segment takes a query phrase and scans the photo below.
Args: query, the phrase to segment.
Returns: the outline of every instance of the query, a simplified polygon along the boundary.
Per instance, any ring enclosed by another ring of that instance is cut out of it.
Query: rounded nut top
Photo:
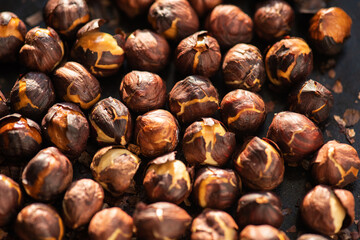
[[[285,233],[269,225],[257,225],[259,226],[252,225],[248,225],[241,231],[239,236],[239,240],[260,240],[258,239],[265,240],[289,240],[289,239]]]
[[[20,207],[22,203],[22,193],[19,185],[14,181],[10,178],[2,174],[0,174],[0,225],[1,227],[7,225],[16,215],[17,211]]]

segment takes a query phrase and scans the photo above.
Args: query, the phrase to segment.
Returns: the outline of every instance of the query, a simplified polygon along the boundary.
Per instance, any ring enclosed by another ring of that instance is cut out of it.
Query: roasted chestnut
[[[234,163],[235,169],[240,176],[245,186],[255,190],[272,190],[282,183],[285,169],[284,166],[284,161],[281,155],[280,151],[275,143],[268,139],[261,139],[258,137],[254,137],[244,143],[244,144],[241,150],[234,158]]]
[[[301,236],[296,239],[298,240],[327,240],[329,239],[322,236],[323,235],[311,234],[305,234],[301,235]]]
[[[21,78],[17,80],[10,93],[10,104],[13,111],[21,114],[26,117],[36,120],[40,120],[50,107],[54,104],[55,100],[55,94],[53,85],[51,80],[46,74],[38,72],[30,72],[20,77]]]
[[[156,0],[151,6],[149,10],[148,16],[148,20],[157,33],[161,34],[166,38],[170,40],[179,41],[190,35],[194,33],[198,30],[199,26],[199,22],[198,17],[196,13],[187,0],[174,0],[170,1],[166,0]]]
[[[94,106],[89,115],[89,120],[92,130],[92,132],[98,143],[103,144],[120,144],[124,146],[127,145],[131,138],[133,125],[131,115],[127,107],[120,101],[111,97],[109,97],[100,101]]]
[[[7,100],[3,93],[0,90],[0,118],[1,118],[9,114],[10,110],[7,104]]]
[[[19,54],[20,62],[25,66],[31,70],[47,73],[51,72],[57,65],[61,62],[64,55],[64,47],[63,43],[58,35],[55,30],[49,27],[43,28],[35,27],[27,32],[25,39],[25,45],[21,47]]]
[[[18,210],[21,206],[22,202],[22,193],[19,185],[14,181],[10,178],[2,174],[0,174],[0,227],[2,227],[10,223],[16,215]]]
[[[160,108],[164,107],[167,97],[166,84],[160,76],[156,74],[144,71],[132,71],[124,76],[120,85],[120,96],[124,103],[133,111],[141,113]]]
[[[132,18],[137,16],[145,12],[154,1],[155,0],[116,0],[117,6],[128,16]]]
[[[49,147],[42,150],[33,158],[29,161],[24,170],[22,176],[22,183],[25,189],[26,193],[36,200],[43,201],[49,201],[55,199],[60,194],[66,190],[71,183],[73,176],[73,170],[72,165],[68,158],[60,152],[57,148],[53,147]]]
[[[19,238],[23,240],[44,239],[50,239],[59,240],[63,239],[64,233],[65,231],[62,219],[55,210],[54,208],[48,205],[40,203],[34,203],[27,206],[21,210],[17,217],[15,224],[15,232]]]
[[[334,55],[339,53],[342,49],[344,43],[347,38],[350,37],[351,31],[352,19],[343,9],[336,7],[331,8],[327,8],[321,9],[314,15],[310,21],[309,34],[310,39],[317,51],[324,54],[329,55]]]
[[[156,157],[172,151],[175,149],[179,141],[179,137],[180,129],[178,122],[174,116],[169,112],[162,109],[153,110],[142,115],[137,117],[134,135],[137,145],[139,145],[141,152],[141,154],[147,157]]]
[[[236,145],[236,141],[235,134],[227,131],[221,122],[215,119],[211,118],[203,118],[202,121],[198,121],[191,124],[186,130],[184,135],[182,144],[183,150],[184,155],[187,162],[192,165],[204,165],[221,166],[225,165],[234,152]]]
[[[217,6],[212,10],[205,23],[205,27],[213,37],[215,37],[222,48],[229,48],[233,46],[238,43],[247,43],[251,41],[253,33],[253,23],[251,18],[238,7],[234,5],[226,4],[222,4]]]
[[[176,49],[175,54],[176,57],[175,62],[177,69],[182,73],[186,75],[194,74],[201,75],[206,77],[210,77],[214,75],[218,70],[220,66],[221,60],[221,56],[220,47],[216,39],[212,37],[205,31],[201,31],[191,35],[180,42]]]
[[[136,209],[133,215],[133,219],[137,230],[137,237],[140,239],[152,240],[169,239],[179,239],[184,236],[191,223],[192,219],[191,217],[185,210],[174,204],[166,202],[158,202],[148,205],[141,203],[137,204]]]
[[[92,172],[94,179],[98,182],[108,191],[114,196],[118,196],[125,192],[133,182],[133,178],[140,164],[140,159],[136,155],[129,151],[121,147],[117,146],[111,146],[100,149],[94,156],[90,168]]]
[[[322,8],[325,8],[326,6],[326,0],[294,0],[295,3],[299,12],[305,14],[314,14]]]
[[[0,56],[0,62],[15,62],[17,59],[19,51],[24,42],[26,33],[27,31],[26,26],[22,20],[18,18],[18,16],[11,12],[0,12],[0,49],[1,47]]]
[[[225,56],[222,66],[222,71],[224,80],[226,85],[231,89],[239,89],[237,88],[248,90],[254,92],[259,92],[265,80],[266,76],[265,69],[263,61],[262,56],[258,48],[252,45],[248,44],[237,44],[229,50]]]
[[[167,65],[169,57],[170,52],[170,48],[168,43],[166,39],[162,36],[149,30],[137,30],[130,34],[126,41],[125,45],[126,57],[129,64],[134,69],[153,72],[159,72]]]
[[[190,3],[194,9],[197,13],[199,17],[201,17],[205,15],[206,13],[210,11],[215,7],[223,2],[223,0],[189,0]]]
[[[297,113],[284,111],[276,114],[273,119],[267,133],[267,137],[273,141],[278,145],[280,149],[283,154],[284,160],[290,165],[296,166],[299,162],[309,155],[313,153],[321,147],[324,143],[323,135],[321,131],[313,122],[303,115]]]
[[[312,229],[326,235],[333,235],[337,233],[341,230],[349,226],[353,223],[355,215],[355,203],[353,194],[349,191],[342,189],[331,189],[330,187],[323,185],[318,185],[305,196],[300,207],[302,218],[305,224]]]
[[[239,236],[239,240],[289,240],[289,239],[285,233],[269,225],[248,225],[241,231]]]
[[[57,147],[67,156],[71,158],[75,158],[79,156],[85,150],[87,142],[89,135],[89,125],[85,116],[78,106],[72,103],[57,103],[50,108],[47,113],[42,120],[42,126],[43,132],[48,141],[49,141]]]

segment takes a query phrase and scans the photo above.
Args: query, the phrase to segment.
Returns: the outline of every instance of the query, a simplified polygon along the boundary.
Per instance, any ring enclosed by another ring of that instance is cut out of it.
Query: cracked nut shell
[[[6,97],[4,95],[1,91],[0,89],[0,118],[1,118],[9,114],[10,112],[9,106],[8,106]]]
[[[19,185],[14,181],[10,178],[2,174],[0,174],[0,227],[2,227],[10,223],[15,217],[19,208],[21,207],[23,198],[22,196],[22,192]]]
[[[190,3],[200,18],[201,17],[202,17],[210,11],[215,7],[223,2],[223,0],[189,0]]]
[[[289,239],[286,234],[282,231],[269,225],[256,225],[258,226],[252,225],[248,225],[241,231],[239,236],[239,240],[286,240],[290,240]]]

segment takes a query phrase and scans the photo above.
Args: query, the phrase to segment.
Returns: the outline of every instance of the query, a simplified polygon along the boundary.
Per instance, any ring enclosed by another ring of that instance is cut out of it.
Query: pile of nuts
[[[342,9],[335,7],[318,9],[310,21],[309,44],[303,39],[290,35],[296,15],[292,5],[283,0],[266,0],[257,4],[253,19],[236,5],[224,4],[222,0],[116,0],[121,12],[131,19],[147,14],[150,29],[138,29],[128,35],[118,29],[114,35],[101,30],[104,19],[91,19],[86,0],[48,0],[42,11],[47,28],[36,27],[27,31],[24,22],[11,12],[0,12],[0,63],[22,64],[28,71],[19,77],[7,98],[0,92],[0,166],[13,165],[23,167],[20,180],[0,174],[0,225],[10,236],[14,234],[21,239],[137,239],[247,240],[290,239],[279,228],[284,220],[281,199],[273,192],[283,181],[286,168],[299,166],[304,159],[311,159],[309,171],[317,185],[304,196],[300,209],[303,221],[311,231],[327,236],[333,236],[353,223],[355,216],[355,201],[352,193],[341,188],[357,180],[360,164],[357,151],[350,145],[333,140],[325,143],[320,126],[327,120],[334,103],[331,91],[321,84],[308,78],[313,69],[313,49],[320,54],[334,55],[340,52],[345,41],[350,35],[352,20]],[[266,104],[261,96],[261,90],[267,87],[276,95],[288,96],[288,110],[276,113],[264,139],[257,136],[267,116]],[[119,87],[119,95],[101,99],[102,82],[119,72],[124,76]],[[168,90],[161,72],[169,66],[173,57],[177,74],[185,77]],[[121,208],[124,195],[137,197],[135,209]],[[251,43],[255,36],[270,47],[264,53]],[[305,234],[297,239],[327,239],[319,235]],[[79,164],[91,174],[79,178]],[[215,79],[223,81],[226,89],[216,89]],[[123,64],[127,63],[132,71],[124,72]],[[299,9],[306,13],[306,3]],[[83,160],[87,155],[92,161]]]

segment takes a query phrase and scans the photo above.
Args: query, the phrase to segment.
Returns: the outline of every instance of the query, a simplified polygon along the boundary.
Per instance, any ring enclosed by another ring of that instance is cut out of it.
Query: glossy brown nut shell
[[[144,13],[150,6],[154,1],[155,0],[116,0],[117,6],[131,18],[133,18],[139,15]]]
[[[0,90],[0,118],[1,118],[9,114],[10,110],[8,105],[7,104],[7,100],[3,93]]]
[[[150,72],[140,71],[132,71],[125,75],[120,85],[120,96],[124,103],[133,111],[143,113],[155,109],[162,108],[165,104],[167,97],[166,83],[163,80],[159,75]]]
[[[19,185],[14,181],[10,178],[2,174],[0,174],[0,226],[2,227],[10,223],[15,217],[19,208],[21,207],[22,203],[22,193]]]
[[[305,234],[301,235],[298,239],[297,237],[297,240],[328,240],[328,238],[326,238],[320,235],[314,234]]]
[[[297,9],[300,13],[307,14],[314,14],[322,8],[325,8],[327,4],[326,5],[326,0],[294,0],[295,4],[296,2]]]
[[[190,3],[194,9],[197,13],[199,17],[203,17],[204,15],[210,11],[215,7],[223,2],[223,0],[189,0]]]
[[[239,240],[289,240],[289,239],[285,233],[269,225],[259,225],[257,226],[253,225],[249,225],[243,229],[240,233],[239,238]]]
[[[175,84],[169,94],[169,107],[171,112],[176,116],[178,120],[184,123],[190,123],[194,121],[199,120],[203,117],[208,117],[214,114],[218,110],[219,106],[219,97],[218,93],[216,89],[208,78],[201,76],[195,76],[189,76]]]

